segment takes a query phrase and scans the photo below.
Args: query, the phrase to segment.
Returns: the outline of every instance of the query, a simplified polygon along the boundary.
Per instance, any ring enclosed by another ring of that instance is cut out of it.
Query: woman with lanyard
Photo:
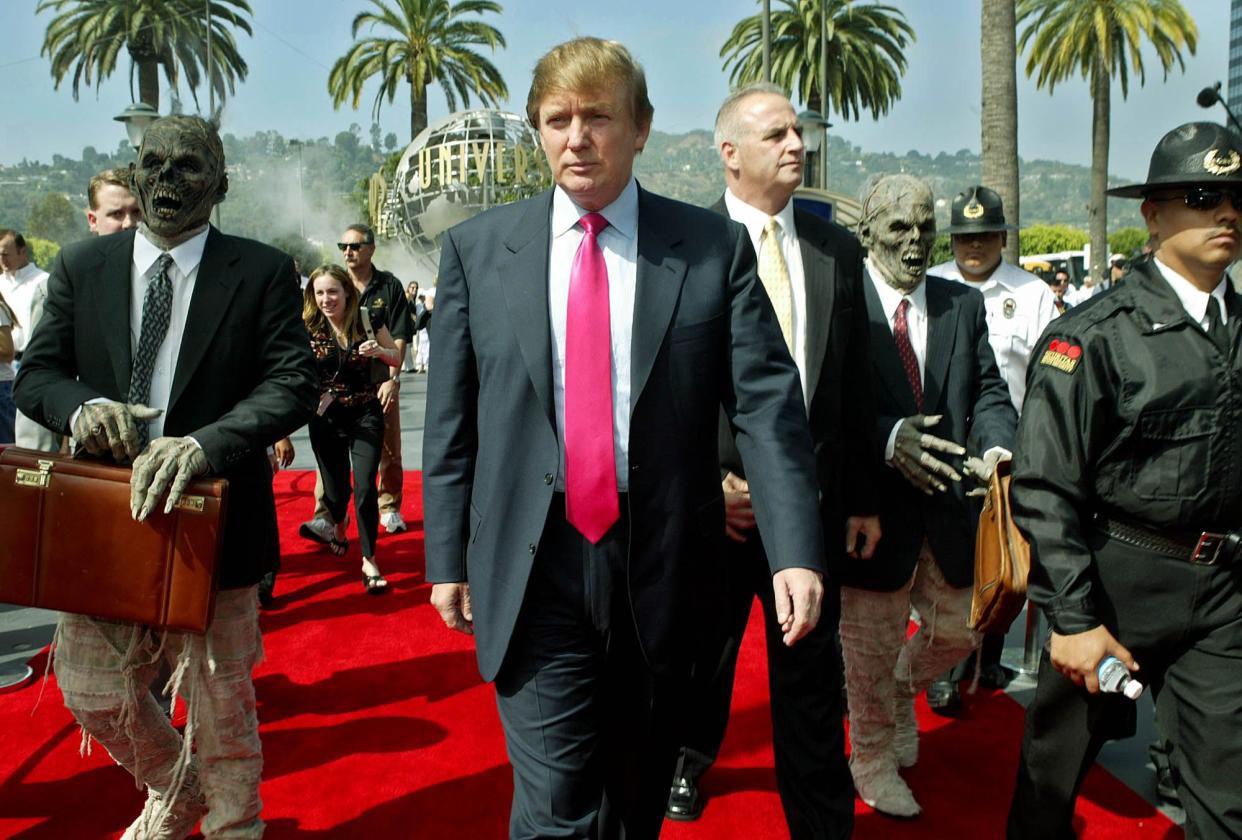
[[[324,501],[335,525],[335,536],[325,543],[334,555],[343,556],[347,549],[344,524],[350,489],[350,463],[352,458],[354,499],[362,557],[362,581],[367,594],[383,594],[389,586],[375,561],[378,514],[377,472],[382,446],[384,422],[379,400],[376,370],[400,364],[397,348],[386,326],[372,331],[365,310],[360,309],[358,295],[345,270],[333,264],[316,267],[305,290],[303,315],[319,371],[321,396],[318,411],[309,424],[310,439],[323,483]],[[300,534],[320,543],[324,540],[304,527]]]

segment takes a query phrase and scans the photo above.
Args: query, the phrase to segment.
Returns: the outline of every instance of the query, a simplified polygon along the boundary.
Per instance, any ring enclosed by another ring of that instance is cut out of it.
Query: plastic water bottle
[[[1097,675],[1100,691],[1107,693],[1120,693],[1132,700],[1137,700],[1142,694],[1144,690],[1144,685],[1131,677],[1128,668],[1116,656],[1108,656],[1097,666]]]

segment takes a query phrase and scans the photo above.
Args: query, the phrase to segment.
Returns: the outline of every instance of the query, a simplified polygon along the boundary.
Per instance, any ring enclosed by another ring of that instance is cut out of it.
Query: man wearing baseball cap
[[[1157,245],[1153,254],[1132,263],[1124,283],[1088,306],[1073,309],[1051,325],[1034,357],[1015,452],[1011,498],[1015,518],[1032,543],[1029,596],[1047,615],[1052,631],[1034,700],[1028,709],[1020,766],[1008,823],[1008,837],[1071,837],[1074,805],[1082,778],[1105,740],[1134,734],[1135,709],[1114,680],[1100,680],[1101,664],[1115,656],[1138,682],[1153,687],[1162,729],[1173,745],[1172,759],[1189,838],[1242,837],[1242,561],[1242,345],[1242,299],[1230,286],[1224,271],[1242,252],[1242,136],[1216,124],[1201,122],[1179,126],[1159,140],[1145,183],[1109,190],[1115,196],[1142,199],[1141,211]]]

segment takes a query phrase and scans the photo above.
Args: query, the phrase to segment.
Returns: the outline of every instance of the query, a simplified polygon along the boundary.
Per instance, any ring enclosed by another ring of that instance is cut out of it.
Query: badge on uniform
[[[1002,309],[1004,317],[1008,319],[1014,316],[1016,309],[1016,301],[1012,298],[1006,298],[1003,302]]]
[[[1073,373],[1076,369],[1082,354],[1082,347],[1062,340],[1053,339],[1040,359],[1040,364],[1050,366],[1069,374]]]
[[[371,304],[371,309],[383,309],[385,304],[385,303],[381,297],[377,296],[372,299]]]

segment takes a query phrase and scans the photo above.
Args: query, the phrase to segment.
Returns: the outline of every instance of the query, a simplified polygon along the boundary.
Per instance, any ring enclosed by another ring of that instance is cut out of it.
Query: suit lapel
[[[506,238],[504,244],[508,252],[499,260],[498,277],[511,317],[512,327],[536,394],[552,427],[556,427],[553,387],[548,283],[550,236],[549,226],[552,190],[532,202],[531,211],[524,213]]]
[[[948,363],[953,349],[956,324],[956,309],[951,298],[939,284],[929,278],[925,280],[928,311],[928,330],[924,369],[924,408],[927,414],[934,413],[944,386]]]
[[[901,416],[913,416],[917,411],[912,390],[897,352],[892,330],[885,317],[882,304],[871,281],[868,277],[863,284],[868,310],[873,363],[881,381],[890,394]]]
[[[675,255],[682,240],[680,226],[675,219],[665,214],[660,200],[639,187],[638,250],[636,292],[631,337],[631,413],[640,398],[668,329],[679,298],[687,267],[684,260]]]
[[[240,258],[232,242],[213,227],[209,232],[195,282],[174,374],[168,408],[168,414],[173,410],[192,376],[203,359],[241,279],[241,272],[234,265]]]
[[[115,245],[104,256],[104,261],[100,275],[101,281],[96,288],[100,323],[106,325],[104,339],[113,367],[115,380],[121,400],[127,399],[130,378],[131,358],[131,329],[130,306],[133,243],[135,233],[131,231],[115,235],[109,242]]]
[[[806,326],[806,355],[807,399],[808,411],[813,402],[816,389],[825,358],[832,320],[836,281],[835,258],[828,253],[827,245],[822,237],[816,237],[810,224],[803,224],[798,232],[806,295],[806,313],[804,319]],[[804,214],[795,212],[795,225]]]

